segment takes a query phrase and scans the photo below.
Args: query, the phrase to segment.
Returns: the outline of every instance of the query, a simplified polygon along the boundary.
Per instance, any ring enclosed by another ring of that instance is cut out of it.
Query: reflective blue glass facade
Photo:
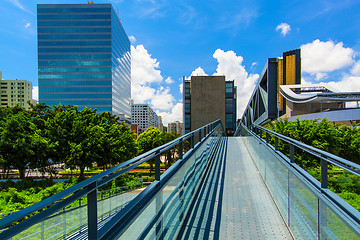
[[[38,56],[39,102],[43,102],[48,105],[69,104],[76,105],[81,109],[85,107],[96,109],[100,112],[109,111],[113,114],[120,116],[122,120],[131,121],[131,66],[130,43],[119,19],[111,4],[37,4]]]

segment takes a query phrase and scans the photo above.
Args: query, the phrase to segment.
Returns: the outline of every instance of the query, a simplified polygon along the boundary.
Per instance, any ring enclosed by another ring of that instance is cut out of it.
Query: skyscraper
[[[131,116],[131,68],[130,43],[120,20],[111,4],[37,4],[38,33],[38,57],[39,101],[51,106],[60,104],[69,104],[76,105],[81,109],[85,107],[96,109],[100,112],[107,111],[119,116],[123,120],[130,122]]]

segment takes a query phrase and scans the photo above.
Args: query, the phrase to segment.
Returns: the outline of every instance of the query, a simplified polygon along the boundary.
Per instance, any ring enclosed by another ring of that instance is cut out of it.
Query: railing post
[[[275,136],[275,149],[277,152],[278,148],[278,138],[279,137]]]
[[[194,148],[194,132],[191,137],[191,148]]]
[[[79,233],[81,233],[82,223],[82,212],[81,203],[81,199],[79,199]]]
[[[202,136],[202,130],[200,128],[199,135],[199,142],[201,142]]]
[[[262,129],[260,129],[260,139],[262,139]]]
[[[266,143],[269,143],[269,135],[267,131],[266,134]]]
[[[321,159],[321,188],[328,188],[328,165],[327,161],[326,161],[323,159]]]
[[[63,230],[63,239],[66,239],[66,212],[64,207],[63,209],[63,223],[64,221]]]
[[[156,151],[155,162],[155,180],[160,181],[160,151]]]
[[[295,150],[294,145],[290,143],[290,161],[291,163],[295,163],[294,154],[295,156]]]
[[[93,190],[91,192],[87,194],[87,198],[88,202],[87,201],[88,220],[88,239],[91,240],[97,240],[98,238],[97,225],[97,196],[96,181],[88,186],[89,190]]]
[[[183,157],[183,139],[181,139],[181,142],[179,144],[179,159],[181,159],[182,161]]]

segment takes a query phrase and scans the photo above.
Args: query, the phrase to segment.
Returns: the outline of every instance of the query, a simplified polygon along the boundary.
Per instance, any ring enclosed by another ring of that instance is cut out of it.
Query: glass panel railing
[[[327,198],[323,197],[321,191],[309,183],[309,179],[317,181],[299,167],[294,167],[285,160],[286,156],[275,153],[273,147],[268,147],[264,141],[260,141],[251,134],[248,130],[244,128],[242,138],[246,145],[266,183],[284,219],[290,228],[293,234],[296,239],[359,239],[358,230],[358,225],[354,224],[354,220],[339,209],[337,205]]]
[[[183,165],[171,178],[166,184],[155,196],[146,208],[122,235],[119,239],[174,239],[179,231],[180,227],[191,202],[195,191],[210,159],[211,153],[214,151],[221,136],[215,136],[207,139],[186,161]]]

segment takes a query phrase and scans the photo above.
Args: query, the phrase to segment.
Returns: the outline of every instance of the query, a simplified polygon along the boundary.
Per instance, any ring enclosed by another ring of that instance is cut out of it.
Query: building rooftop
[[[333,88],[321,85],[280,85],[280,91],[281,95],[291,102],[296,103],[319,102],[341,102],[360,101],[360,92],[339,92]]]

